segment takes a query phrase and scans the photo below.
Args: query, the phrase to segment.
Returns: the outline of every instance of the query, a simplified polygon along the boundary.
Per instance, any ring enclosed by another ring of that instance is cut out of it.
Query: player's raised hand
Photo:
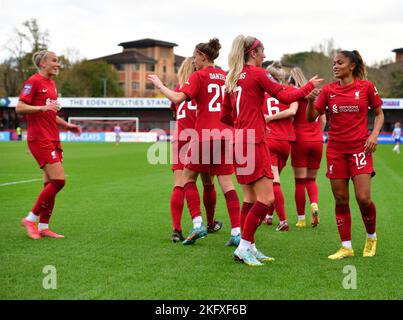
[[[311,82],[315,87],[315,88],[319,87],[319,85],[325,80],[321,78],[317,78],[319,77],[316,75],[310,79],[309,82]]]
[[[157,87],[159,90],[163,85],[163,84],[161,80],[159,79],[157,75],[148,75],[147,79],[153,83],[155,87]]]
[[[80,126],[78,125],[72,124],[70,123],[67,128],[70,132],[72,132],[76,135],[80,136],[82,131]]]
[[[53,102],[49,104],[45,106],[44,105],[43,111],[47,112],[48,111],[52,111],[57,113],[61,108],[58,102]]]
[[[319,96],[320,90],[315,88],[315,89],[310,92],[305,98],[309,101],[315,101],[318,96]]]

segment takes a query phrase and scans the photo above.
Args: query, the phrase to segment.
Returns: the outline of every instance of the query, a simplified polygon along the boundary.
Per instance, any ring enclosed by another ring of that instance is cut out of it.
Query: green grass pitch
[[[0,238],[0,299],[251,299],[403,299],[403,216],[402,211],[403,157],[392,153],[392,146],[379,146],[374,162],[377,173],[372,185],[372,195],[377,208],[378,252],[375,258],[362,258],[365,236],[365,229],[352,192],[351,197],[353,247],[356,257],[339,261],[331,261],[326,258],[339,248],[339,240],[334,214],[334,203],[328,180],[324,176],[324,160],[318,177],[321,220],[318,229],[297,230],[293,196],[294,184],[291,168],[287,166],[281,177],[291,231],[287,233],[276,232],[275,227],[261,226],[256,235],[257,245],[265,253],[275,257],[277,261],[260,268],[250,268],[233,260],[232,255],[234,249],[223,246],[229,236],[229,221],[223,196],[217,187],[217,219],[224,221],[224,228],[218,233],[209,235],[192,246],[170,243],[171,229],[169,203],[173,180],[169,165],[149,165],[146,156],[150,144],[128,144],[64,143],[64,168],[68,176],[66,186],[58,196],[51,224],[53,230],[65,234],[66,239],[48,239],[30,240],[20,226],[20,220],[31,208],[43,185],[40,181],[4,186],[4,183],[42,178],[41,173],[32,156],[26,153],[26,142],[0,143]],[[45,290],[42,285],[44,277],[43,268],[48,265],[55,266],[57,273],[57,290]],[[342,272],[345,266],[354,266],[357,273],[357,289],[343,289],[343,278],[349,275]],[[186,234],[192,225],[186,206],[182,224]]]

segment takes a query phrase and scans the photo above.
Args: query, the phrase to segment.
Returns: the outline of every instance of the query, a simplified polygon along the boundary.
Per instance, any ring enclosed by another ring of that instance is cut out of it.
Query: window
[[[115,66],[118,71],[124,71],[125,67],[125,64],[116,64]]]
[[[137,63],[133,63],[135,64],[131,64],[132,71],[139,71],[140,69],[140,65]]]
[[[146,90],[154,90],[155,88],[155,86],[151,83],[146,83]]]
[[[139,90],[140,88],[140,83],[138,82],[132,82],[132,89],[135,90]]]
[[[146,71],[149,71],[154,72],[155,70],[155,65],[147,64],[146,67]]]
[[[167,67],[165,66],[163,66],[163,73],[166,73],[167,71]]]

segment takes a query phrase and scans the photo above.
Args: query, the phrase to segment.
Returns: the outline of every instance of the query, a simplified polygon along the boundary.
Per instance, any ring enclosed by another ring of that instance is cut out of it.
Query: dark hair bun
[[[210,39],[208,44],[209,44],[210,47],[215,51],[219,51],[221,49],[221,45],[219,41],[219,39],[215,38],[211,39]]]
[[[218,39],[216,38],[212,38],[214,39],[210,39],[208,43],[200,43],[195,47],[199,50],[206,55],[211,62],[213,62],[219,55],[219,51],[221,48],[221,44],[220,44]]]

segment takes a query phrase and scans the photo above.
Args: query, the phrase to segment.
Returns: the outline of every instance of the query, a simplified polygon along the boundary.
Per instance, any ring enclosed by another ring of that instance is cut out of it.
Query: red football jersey
[[[224,107],[221,116],[222,121],[229,124],[234,120],[234,126],[237,130],[235,140],[240,141],[254,143],[259,143],[265,140],[266,134],[266,124],[264,118],[263,109],[265,97],[265,92],[276,98],[283,103],[288,104],[305,96],[314,89],[314,85],[310,83],[298,90],[287,90],[282,86],[272,81],[268,78],[266,70],[262,68],[249,65],[245,65],[241,73],[232,97],[228,93],[224,98]],[[247,128],[255,131],[255,136],[251,137],[247,132]]]
[[[292,117],[272,121],[266,125],[267,129],[267,138],[270,139],[291,141],[295,141],[295,136],[294,129],[292,123]],[[289,108],[289,105],[284,104],[280,103],[277,99],[272,97],[266,93],[265,95],[265,99],[263,111],[265,115],[274,115]]]
[[[320,122],[319,117],[313,122],[308,122],[306,115],[307,104],[308,104],[307,100],[303,98],[303,99],[298,100],[298,107],[296,115],[294,116],[293,125],[296,137],[296,141],[323,141],[322,131]]]
[[[202,133],[203,129],[211,130],[215,129],[215,132],[220,132],[225,129],[230,129],[228,125],[226,125],[220,121],[220,113],[222,106],[223,95],[225,88],[226,73],[220,69],[212,67],[207,67],[193,73],[188,80],[179,91],[185,93],[189,100],[193,100],[196,101],[197,106],[195,126],[194,126],[200,141],[213,140],[217,140],[208,135]]]
[[[368,108],[377,108],[382,106],[382,101],[378,94],[377,90],[371,82],[366,80],[355,80],[352,84],[341,86],[338,81],[324,86],[315,104],[316,109],[322,114],[325,112],[326,105],[328,107],[330,116],[329,121],[330,126],[329,133],[329,141],[328,148],[343,152],[350,152],[362,151],[366,140],[369,134],[367,123]]]
[[[178,105],[173,103],[171,103],[170,109],[175,112],[176,123],[175,130],[172,140],[182,140],[189,141],[191,137],[185,136],[181,137],[181,132],[185,129],[193,129],[195,125],[196,115],[196,110],[197,108],[196,103],[193,99],[192,101],[185,101]],[[175,92],[179,92],[180,87],[178,83],[174,90]]]
[[[42,107],[50,104],[53,102],[57,101],[58,96],[55,82],[52,80],[42,76],[38,73],[32,76],[24,83],[23,88],[19,96],[19,100],[29,105]],[[57,112],[48,111],[46,112],[41,112],[33,114],[27,114],[28,132],[28,141],[39,140],[59,141],[59,130],[56,121]]]

